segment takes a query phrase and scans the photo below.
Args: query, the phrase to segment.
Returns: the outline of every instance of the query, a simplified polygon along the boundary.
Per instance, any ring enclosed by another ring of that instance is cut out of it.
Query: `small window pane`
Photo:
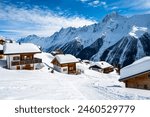
[[[67,69],[63,69],[63,71],[67,71]]]
[[[14,58],[13,56],[13,60],[19,60],[21,58],[19,56],[15,56]]]

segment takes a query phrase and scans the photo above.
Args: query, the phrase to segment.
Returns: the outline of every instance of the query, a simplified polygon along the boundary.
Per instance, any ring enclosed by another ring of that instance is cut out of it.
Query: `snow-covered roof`
[[[72,63],[79,62],[79,60],[74,56],[70,54],[58,54],[60,55],[56,55],[55,57],[58,61],[60,64],[68,63]]]
[[[84,62],[91,62],[88,60],[81,60]]]
[[[3,50],[3,45],[0,45],[0,50]]]
[[[5,38],[0,36],[0,40],[5,40]]]
[[[94,62],[90,65],[92,66],[96,66],[95,65],[103,69],[106,68],[111,67],[113,66],[108,63],[104,61],[99,61],[101,62]]]
[[[148,71],[150,71],[150,56],[146,56],[148,57],[143,57],[143,58],[136,61],[130,65],[126,66],[127,67],[122,68],[120,74],[121,72],[121,76],[120,80],[122,80],[130,77],[131,76],[135,75]]]
[[[28,53],[37,53],[41,52],[39,48],[37,48],[39,47],[31,43],[20,43],[22,44],[16,43],[6,43],[4,46],[4,54],[13,54]]]

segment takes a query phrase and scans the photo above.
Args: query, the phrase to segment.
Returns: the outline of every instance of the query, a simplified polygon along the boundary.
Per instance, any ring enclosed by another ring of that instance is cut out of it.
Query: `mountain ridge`
[[[84,59],[94,60],[95,61],[104,60],[112,64],[121,64],[122,67],[127,65],[144,56],[148,56],[150,55],[150,51],[148,47],[149,45],[150,47],[150,21],[147,19],[150,19],[150,14],[141,15],[137,15],[130,17],[126,17],[122,16],[115,12],[112,13],[105,16],[103,20],[97,23],[93,24],[89,26],[85,26],[77,28],[70,27],[68,28],[62,28],[59,32],[55,32],[52,36],[48,37],[39,37],[34,35],[19,39],[18,42],[31,42],[36,44],[42,47],[43,51],[50,52],[56,49],[60,48],[65,53],[69,53],[81,58]]]

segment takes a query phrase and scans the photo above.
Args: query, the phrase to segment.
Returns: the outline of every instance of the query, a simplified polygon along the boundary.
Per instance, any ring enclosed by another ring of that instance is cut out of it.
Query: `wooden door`
[[[20,70],[20,66],[16,66],[16,69],[19,70]]]

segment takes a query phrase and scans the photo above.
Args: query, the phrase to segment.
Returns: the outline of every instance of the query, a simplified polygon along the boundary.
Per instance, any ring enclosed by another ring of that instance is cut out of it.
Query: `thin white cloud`
[[[22,8],[18,8],[15,6],[9,6],[2,4],[4,5],[0,5],[0,19],[5,21],[8,22],[12,22],[9,24],[11,25],[12,23],[12,27],[10,26],[8,30],[13,30],[17,31],[23,35],[36,34],[40,36],[49,36],[53,34],[54,32],[59,31],[62,27],[66,28],[71,26],[72,27],[80,27],[86,25],[90,25],[94,23],[96,23],[97,22],[83,17],[77,16],[70,17],[60,16],[47,9],[48,10],[43,10],[37,7],[32,9]],[[0,25],[4,25],[3,24],[0,23]],[[7,29],[7,25],[6,24],[6,29]],[[20,28],[21,26],[21,30]]]
[[[109,8],[114,7],[122,8],[126,8],[136,10],[146,9],[150,9],[150,1],[148,0],[131,0],[133,1],[129,0],[123,0],[125,1],[120,0],[115,2],[114,2],[108,5]]]
[[[106,5],[106,2],[101,2],[102,5]]]
[[[94,0],[96,1],[89,2],[88,5],[95,7],[102,7],[107,8],[107,6],[106,2],[98,0]]]
[[[81,2],[93,7],[97,7],[101,6],[105,8],[106,6],[107,8],[107,6],[106,2],[99,0],[80,0]]]
[[[89,2],[88,5],[95,7],[99,6],[100,5],[100,1],[98,0],[94,0],[96,1]]]
[[[119,1],[115,1],[111,3],[107,4],[107,10],[110,11],[116,11],[124,15],[129,16],[141,14],[148,14],[150,10],[150,1],[148,0],[132,0],[132,3],[131,0],[117,0]]]
[[[79,0],[84,3],[85,2],[90,1],[88,0]]]
[[[111,8],[111,10],[115,10],[119,8],[115,6]]]
[[[92,3],[96,5],[100,3],[100,1],[99,0],[94,0],[96,1],[92,1],[94,2]]]
[[[136,2],[134,2],[130,5],[132,5],[134,9],[150,9],[150,1],[148,0],[139,0]]]

